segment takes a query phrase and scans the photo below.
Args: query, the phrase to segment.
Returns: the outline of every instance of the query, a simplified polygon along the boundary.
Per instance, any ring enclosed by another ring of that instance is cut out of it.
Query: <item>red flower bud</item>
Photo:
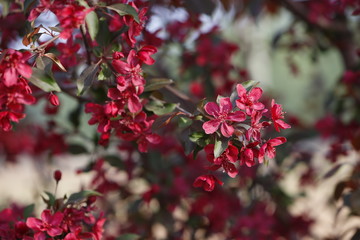
[[[59,106],[60,102],[59,101],[58,96],[52,93],[49,94],[49,99],[50,103],[54,106]]]
[[[124,58],[124,54],[120,52],[114,52],[113,54],[113,58],[114,60],[118,60],[122,58]]]
[[[53,176],[57,183],[58,182],[60,181],[62,176],[62,172],[59,170],[57,170],[55,171]]]
[[[96,201],[97,197],[95,196],[89,196],[87,200],[87,204],[88,206],[92,204]]]

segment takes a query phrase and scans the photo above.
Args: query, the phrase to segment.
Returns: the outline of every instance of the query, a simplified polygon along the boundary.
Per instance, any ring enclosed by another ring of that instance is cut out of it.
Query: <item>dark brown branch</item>
[[[82,26],[81,25],[80,29],[84,43],[86,51],[87,57],[87,64],[90,65],[91,65],[91,52],[90,47],[87,41],[86,35],[84,31]]]

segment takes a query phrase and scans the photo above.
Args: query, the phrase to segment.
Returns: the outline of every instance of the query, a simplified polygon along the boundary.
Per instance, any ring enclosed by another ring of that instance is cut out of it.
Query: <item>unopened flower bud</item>
[[[62,172],[59,170],[57,170],[55,171],[53,176],[57,183],[58,182],[61,180],[62,176]]]
[[[97,198],[96,196],[89,196],[87,200],[87,204],[88,206],[94,203],[95,203],[95,202]]]
[[[114,60],[118,60],[124,57],[124,54],[120,52],[114,52],[113,54],[113,58]]]
[[[59,101],[58,96],[52,93],[49,94],[49,99],[50,103],[54,106],[59,106],[60,102]]]

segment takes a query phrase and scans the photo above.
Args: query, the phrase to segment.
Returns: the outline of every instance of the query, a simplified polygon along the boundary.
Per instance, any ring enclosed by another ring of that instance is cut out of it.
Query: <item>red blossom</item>
[[[58,96],[52,93],[50,93],[48,97],[50,102],[53,106],[59,106],[60,103],[59,100]]]
[[[205,105],[204,108],[207,113],[215,118],[211,120],[204,123],[203,128],[206,134],[211,134],[217,131],[219,127],[223,136],[227,137],[231,137],[234,132],[234,128],[230,124],[233,122],[243,122],[246,118],[244,112],[240,111],[231,112],[233,108],[231,103],[230,98],[221,98],[218,106],[215,102],[210,102]]]
[[[137,52],[137,56],[140,61],[146,64],[150,65],[154,64],[155,61],[152,57],[151,59],[151,55],[155,54],[157,51],[156,47],[147,45],[145,46],[144,46]]]
[[[248,94],[246,90],[241,84],[238,84],[236,88],[239,98],[236,102],[237,107],[242,110],[245,110],[246,114],[250,116],[252,114],[253,110],[259,111],[263,109],[264,109],[265,105],[260,102],[258,102],[262,95],[262,89],[258,87],[252,88]]]
[[[18,83],[19,75],[21,75],[26,78],[30,78],[32,74],[32,70],[30,66],[26,63],[29,58],[31,57],[31,53],[29,52],[20,52],[13,49],[7,49],[3,51],[1,60],[0,65],[0,76],[3,83],[8,87],[12,86]]]
[[[286,138],[282,137],[276,137],[278,138],[271,139],[261,146],[259,153],[259,163],[262,163],[264,159],[265,155],[269,158],[271,159],[275,158],[276,154],[276,150],[274,147],[282,144],[286,142],[287,141]]]
[[[230,143],[229,144],[227,148],[219,157],[215,158],[214,155],[214,144],[210,144],[206,146],[205,147],[204,149],[206,153],[206,156],[208,161],[215,164],[208,169],[214,170],[219,169],[217,168],[223,167],[224,171],[231,177],[234,178],[238,174],[238,170],[237,169],[233,163],[237,162],[239,153],[238,148]]]
[[[123,61],[118,59],[113,59],[112,64],[115,69],[118,73],[122,74],[127,82],[131,82],[134,86],[142,86],[146,83],[142,75],[142,71],[141,67],[139,63],[139,60],[136,55],[136,51],[135,50],[131,50],[128,55],[126,62]]]
[[[284,113],[282,110],[282,106],[279,104],[275,104],[275,100],[273,99],[271,103],[271,115],[275,129],[276,131],[280,132],[280,128],[282,129],[286,129],[291,128],[291,126],[280,119],[284,119]]]
[[[64,217],[63,213],[59,212],[57,212],[53,215],[52,215],[50,210],[47,209],[43,211],[41,215],[41,219],[36,218],[32,217],[27,218],[26,223],[27,226],[36,232],[35,235],[35,240],[40,240],[45,239],[45,233],[52,237],[58,236],[58,235],[62,234],[63,230],[60,226],[62,221]]]
[[[214,190],[216,182],[217,183],[220,185],[223,185],[223,182],[222,182],[217,178],[213,175],[203,175],[198,177],[197,177],[193,184],[194,187],[203,187],[204,190],[210,192]]]

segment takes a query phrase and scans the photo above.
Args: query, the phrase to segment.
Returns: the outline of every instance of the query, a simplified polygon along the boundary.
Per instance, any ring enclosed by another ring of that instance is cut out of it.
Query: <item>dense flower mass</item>
[[[17,122],[25,117],[24,110],[24,105],[30,105],[35,103],[35,98],[31,95],[32,91],[27,80],[23,77],[30,78],[32,74],[32,68],[27,64],[27,60],[31,57],[31,52],[21,52],[11,49],[7,49],[2,52],[0,66],[0,128],[5,131],[9,131],[12,127],[11,122]]]
[[[208,160],[214,164],[207,169],[214,171],[222,167],[230,177],[234,177],[239,173],[234,163],[239,162],[239,165],[245,165],[250,168],[257,163],[263,163],[265,159],[273,159],[276,155],[275,147],[280,145],[286,142],[286,138],[282,137],[266,140],[262,138],[262,133],[263,129],[273,124],[275,130],[279,132],[280,128],[285,129],[292,127],[283,121],[284,115],[281,105],[277,104],[273,100],[271,106],[271,120],[260,122],[264,113],[268,112],[263,103],[259,102],[262,94],[262,89],[258,87],[254,87],[247,91],[241,84],[237,84],[236,89],[238,96],[236,103],[237,108],[233,108],[230,98],[220,98],[219,105],[210,101],[204,106],[205,112],[212,116],[209,121],[204,122],[202,127],[206,134],[215,134],[220,127],[221,136],[231,138],[232,143],[227,140],[219,140],[228,143],[227,149],[221,149],[220,156],[213,143],[204,147]],[[214,188],[201,184],[197,178],[195,186],[202,186],[208,190]],[[211,180],[203,180],[207,183]],[[217,158],[213,155],[217,153]]]
[[[311,234],[312,219],[305,215],[295,215],[289,210],[306,185],[315,186],[318,173],[305,144],[296,144],[297,139],[315,135],[315,130],[302,121],[302,116],[285,116],[285,109],[296,112],[291,105],[283,106],[262,89],[262,83],[250,80],[256,77],[253,67],[247,69],[244,64],[259,57],[253,51],[255,42],[236,25],[246,19],[269,20],[263,16],[282,14],[285,7],[296,19],[279,33],[274,34],[271,44],[272,50],[283,49],[290,50],[286,60],[292,74],[300,77],[304,69],[296,64],[295,51],[311,52],[311,60],[314,64],[330,50],[337,49],[345,70],[327,101],[329,113],[314,126],[326,140],[328,152],[324,156],[330,165],[360,149],[360,91],[359,46],[355,43],[358,36],[356,29],[360,12],[360,2],[356,0],[281,1],[215,0],[192,1],[188,0],[53,0],[23,1],[1,1],[0,26],[0,151],[2,155],[0,160],[16,164],[23,156],[36,158],[35,165],[45,180],[53,179],[54,191],[47,191],[40,195],[46,206],[42,210],[32,204],[24,208],[14,205],[0,210],[0,240],[48,240],[183,239],[288,239],[339,239],[340,235],[315,238]],[[59,196],[58,187],[67,174],[66,169],[57,170],[51,175],[44,171],[65,154],[68,159],[77,154],[88,161],[76,171],[89,181],[80,187],[94,189]],[[360,214],[354,203],[358,200],[360,167],[356,162],[348,179],[343,179],[336,185],[333,198],[344,203],[344,208],[349,208],[354,217]],[[302,165],[303,172],[299,173],[299,194],[291,194],[279,183],[289,171],[297,172],[298,164]],[[315,70],[319,78],[309,82],[313,90],[332,74],[321,76],[321,68]],[[216,24],[218,16],[232,13],[222,19],[231,25],[225,27]],[[227,34],[228,29],[240,29],[241,41],[236,42],[235,34]],[[344,163],[339,161],[324,177],[332,176]],[[53,14],[57,20],[56,25],[46,21],[47,13]],[[283,85],[272,86],[273,93],[281,95]],[[20,38],[26,50],[10,49],[21,44]],[[33,110],[30,105],[41,106]]]

